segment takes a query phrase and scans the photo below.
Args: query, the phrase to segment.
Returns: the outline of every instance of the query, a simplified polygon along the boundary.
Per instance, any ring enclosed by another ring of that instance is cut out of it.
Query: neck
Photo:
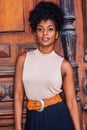
[[[40,51],[41,52],[45,54],[47,54],[53,51],[54,49],[54,47],[48,47],[50,48],[44,47],[38,47],[38,48]]]

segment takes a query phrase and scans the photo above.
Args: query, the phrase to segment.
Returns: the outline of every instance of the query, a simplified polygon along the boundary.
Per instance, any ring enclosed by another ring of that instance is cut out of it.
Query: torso
[[[36,50],[29,52],[27,52],[26,57],[24,64],[23,71],[23,78],[22,76],[25,92],[28,99],[43,99],[51,97],[62,91],[61,89],[62,83],[61,66],[63,59],[63,58],[58,55],[53,51],[52,52],[48,54],[45,54],[41,53],[37,48]]]

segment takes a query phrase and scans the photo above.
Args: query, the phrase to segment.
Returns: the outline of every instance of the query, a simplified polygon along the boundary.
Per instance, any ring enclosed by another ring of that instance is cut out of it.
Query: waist
[[[32,110],[43,111],[44,109],[45,108],[51,105],[55,104],[59,102],[62,102],[62,99],[60,95],[58,94],[55,95],[55,96],[45,99],[36,100],[32,100],[28,99],[27,106],[28,110]]]

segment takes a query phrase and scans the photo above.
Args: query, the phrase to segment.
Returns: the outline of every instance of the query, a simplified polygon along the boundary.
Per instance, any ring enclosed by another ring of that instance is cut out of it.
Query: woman
[[[54,49],[55,41],[57,40],[59,33],[61,30],[64,20],[64,14],[62,10],[55,4],[51,2],[40,2],[30,13],[30,15],[29,20],[31,29],[36,39],[38,47],[36,50],[25,53],[27,54],[22,54],[18,59],[16,67],[15,84],[14,104],[15,116],[15,130],[21,130],[21,126],[22,106],[23,101],[24,89],[28,100],[27,101],[27,114],[26,119],[25,130],[81,130],[78,110],[75,93],[74,86],[73,70],[71,64],[63,58],[55,53]],[[62,83],[65,96],[66,102],[65,104],[64,102],[60,96],[60,94],[62,91]]]

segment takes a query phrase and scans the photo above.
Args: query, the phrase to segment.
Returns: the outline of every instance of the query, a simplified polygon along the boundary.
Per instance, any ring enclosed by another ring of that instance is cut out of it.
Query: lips
[[[49,41],[50,38],[46,37],[44,37],[41,39],[45,42]]]

